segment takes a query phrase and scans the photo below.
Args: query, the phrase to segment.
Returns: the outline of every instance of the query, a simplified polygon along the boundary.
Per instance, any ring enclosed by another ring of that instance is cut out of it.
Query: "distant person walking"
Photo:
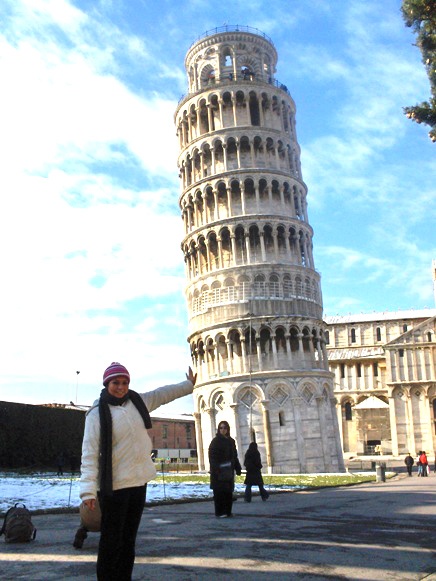
[[[151,459],[152,443],[147,430],[152,427],[149,412],[180,397],[190,394],[197,379],[190,367],[186,376],[187,380],[178,384],[165,386],[148,392],[139,394],[130,389],[130,375],[126,368],[115,361],[104,371],[103,378],[104,389],[86,415],[82,454],[80,497],[88,509],[95,510],[97,493],[101,510],[101,532],[97,562],[97,580],[102,581],[126,581],[131,579],[135,556],[135,547],[137,532],[145,504],[146,483],[156,476],[156,468]]]
[[[420,457],[422,453],[422,451],[419,451],[417,457],[416,461],[417,467],[417,477],[422,476],[422,466],[420,461]]]
[[[235,474],[241,475],[241,466],[238,458],[235,440],[230,437],[230,427],[227,421],[220,421],[218,427],[217,433],[211,442],[209,448],[210,478],[210,487],[213,491],[215,516],[221,518],[232,517],[233,492],[234,488]]]
[[[244,497],[245,502],[251,502],[252,496],[252,485],[258,486],[261,497],[263,501],[267,500],[269,496],[268,492],[265,489],[261,469],[262,468],[261,457],[258,448],[257,443],[251,442],[245,455],[244,461],[244,465],[246,468],[246,476],[244,482],[246,486]]]
[[[65,462],[65,456],[63,450],[58,456],[56,461],[57,465],[57,476],[63,476],[63,469]]]
[[[409,476],[412,476],[412,469],[414,462],[414,460],[412,456],[411,456],[409,452],[408,455],[405,457],[404,462],[406,466],[407,470]]]
[[[425,451],[422,451],[420,455],[419,460],[421,465],[422,471],[421,476],[423,477],[427,477],[428,475],[428,460]]]

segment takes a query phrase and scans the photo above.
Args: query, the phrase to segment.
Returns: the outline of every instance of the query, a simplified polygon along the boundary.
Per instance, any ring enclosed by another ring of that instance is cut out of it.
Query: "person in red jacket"
[[[424,477],[424,476],[428,476],[428,460],[425,451],[422,451],[419,457],[419,460],[422,468],[422,472],[421,476]]]

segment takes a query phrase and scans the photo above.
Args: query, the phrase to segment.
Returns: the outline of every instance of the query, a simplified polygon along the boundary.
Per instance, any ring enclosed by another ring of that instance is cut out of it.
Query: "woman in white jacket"
[[[126,368],[116,361],[105,370],[103,377],[104,388],[99,398],[87,413],[82,450],[80,497],[89,510],[94,510],[97,494],[102,514],[100,539],[97,563],[97,579],[107,581],[130,581],[134,564],[136,537],[145,502],[146,483],[156,476],[155,466],[151,459],[152,443],[146,429],[152,428],[149,412],[175,399],[192,393],[196,378],[190,367],[186,375],[187,381],[174,385],[168,385],[146,393],[139,394],[129,389],[130,375]]]

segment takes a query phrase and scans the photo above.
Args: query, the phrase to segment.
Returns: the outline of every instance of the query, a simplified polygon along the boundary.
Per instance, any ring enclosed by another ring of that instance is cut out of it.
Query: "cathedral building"
[[[186,296],[189,318],[189,341],[193,363],[198,376],[194,399],[199,469],[208,469],[208,447],[221,420],[228,420],[241,457],[254,439],[258,444],[265,468],[271,473],[296,472],[335,472],[344,470],[333,378],[328,366],[320,277],[315,267],[312,249],[313,230],[308,217],[307,188],[303,180],[296,130],[296,107],[287,87],[276,79],[277,52],[271,39],[256,29],[238,26],[226,26],[206,33],[189,48],[185,60],[189,93],[180,100],[175,115],[179,148],[178,165],[181,182],[180,207],[184,224],[182,247],[186,268]]]
[[[381,453],[396,456],[406,455],[409,451],[414,456],[422,449],[432,456],[436,449],[436,309],[418,310],[326,317],[327,328],[326,339],[330,371],[334,372],[334,391],[337,401],[337,409],[343,450],[346,455]]]

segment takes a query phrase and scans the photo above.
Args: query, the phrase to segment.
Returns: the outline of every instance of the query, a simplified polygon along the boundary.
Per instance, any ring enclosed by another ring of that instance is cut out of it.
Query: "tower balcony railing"
[[[198,42],[204,38],[217,34],[221,33],[232,32],[245,32],[257,35],[265,39],[274,47],[274,43],[270,37],[258,29],[250,26],[238,25],[222,25],[224,26],[214,28],[207,31],[202,34],[194,41],[193,41],[188,50]]]
[[[320,301],[315,297],[313,292],[309,289],[301,288],[294,291],[288,288],[284,288],[278,283],[268,283],[258,283],[253,286],[244,283],[240,286],[223,287],[209,290],[204,292],[198,297],[193,298],[190,307],[190,318],[206,313],[209,309],[227,305],[246,303],[269,300],[286,301],[304,300],[320,306]],[[251,312],[253,309],[247,309]]]
[[[211,89],[216,86],[229,85],[236,83],[241,84],[247,84],[255,82],[273,86],[283,91],[290,96],[292,95],[286,85],[282,83],[278,80],[270,76],[264,75],[257,75],[253,72],[242,72],[235,74],[230,72],[222,75],[210,77],[207,81],[203,81],[200,89],[181,96],[178,102],[178,107],[186,100],[206,90]]]

